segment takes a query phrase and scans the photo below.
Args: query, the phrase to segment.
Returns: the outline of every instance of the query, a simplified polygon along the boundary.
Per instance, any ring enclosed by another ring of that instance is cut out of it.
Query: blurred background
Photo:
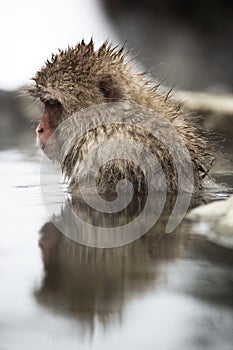
[[[187,89],[232,92],[233,86],[233,49],[232,42],[233,36],[232,15],[233,3],[225,0],[219,1],[184,1],[166,0],[162,1],[154,0],[90,0],[82,1],[69,0],[65,2],[52,0],[48,1],[42,0],[38,2],[26,0],[16,1],[1,1],[0,27],[1,31],[1,48],[0,89],[16,89],[22,85],[27,84],[36,71],[51,54],[59,48],[74,45],[83,38],[93,36],[97,46],[107,38],[114,42],[126,42],[143,67],[157,69],[153,74],[157,77],[166,78],[177,87]]]
[[[105,9],[114,24],[117,34],[129,43],[135,49],[142,64],[147,67],[156,67],[156,73],[163,78],[168,78],[173,86],[174,82],[179,88],[205,91],[232,92],[233,84],[233,50],[232,41],[233,37],[232,14],[233,4],[227,0],[219,1],[184,1],[166,0],[162,1],[156,0],[102,0]]]
[[[232,104],[233,76],[233,28],[232,24],[233,6],[230,1],[184,1],[166,0],[162,1],[154,0],[85,0],[49,1],[43,0],[39,2],[26,0],[16,1],[1,1],[0,24],[1,36],[0,81],[0,148],[19,145],[21,132],[23,132],[23,140],[28,139],[24,133],[32,129],[27,127],[28,122],[35,118],[37,111],[25,96],[20,93],[21,88],[31,83],[30,79],[49,57],[60,48],[74,45],[83,38],[88,41],[92,35],[97,48],[106,38],[115,44],[125,43],[142,70],[150,69],[150,75],[158,82],[162,82],[168,88],[175,85],[175,90],[181,91],[176,97],[187,102],[186,107],[213,117],[204,120],[203,125],[211,130],[215,129],[226,135],[228,139],[232,137],[232,118],[233,108]],[[214,97],[208,102],[205,95],[182,94],[183,90],[195,92],[205,92]]]

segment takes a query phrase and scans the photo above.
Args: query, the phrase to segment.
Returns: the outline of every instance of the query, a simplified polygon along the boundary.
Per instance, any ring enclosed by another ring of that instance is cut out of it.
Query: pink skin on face
[[[37,138],[40,146],[44,151],[49,158],[57,158],[58,154],[58,145],[54,136],[52,138],[52,135],[56,128],[55,124],[53,127],[54,121],[53,108],[47,107],[46,106],[41,120],[36,130],[37,136]]]
[[[55,129],[51,127],[49,123],[49,120],[51,116],[47,108],[45,108],[41,121],[38,126],[36,131],[39,142],[42,148],[45,146],[48,141],[54,130]]]

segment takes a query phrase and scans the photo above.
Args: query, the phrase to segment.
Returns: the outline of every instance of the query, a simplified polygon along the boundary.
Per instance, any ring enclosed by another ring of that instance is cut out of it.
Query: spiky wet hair
[[[94,49],[93,39],[87,44],[83,41],[79,43],[73,48],[69,47],[65,50],[60,50],[38,71],[33,79],[35,84],[29,88],[29,93],[43,102],[50,100],[55,100],[62,104],[65,118],[77,111],[100,103],[120,101],[126,101],[144,106],[152,109],[170,121],[183,139],[191,155],[194,166],[200,177],[204,177],[208,173],[212,163],[213,156],[209,149],[208,143],[204,137],[200,135],[193,120],[182,111],[179,104],[175,103],[169,98],[169,94],[162,95],[157,92],[157,86],[152,86],[145,73],[135,73],[134,65],[131,60],[126,60],[126,54],[123,47],[114,47],[107,41],[97,50]]]
[[[140,104],[150,108],[154,108],[155,99],[161,99],[161,103],[157,102],[157,112],[164,112],[164,106],[159,107],[160,104],[164,104],[169,94],[165,94],[165,96],[160,96],[156,92],[158,86],[152,86],[151,81],[147,76],[146,72],[135,73],[135,67],[132,60],[127,60],[128,54],[124,49],[124,44],[122,47],[114,46],[106,40],[99,49],[95,50],[92,38],[88,45],[83,40],[74,47],[69,47],[65,50],[58,50],[58,53],[52,56],[36,74],[32,79],[35,84],[28,90],[31,95],[39,99],[43,102],[47,100],[58,100],[68,112],[72,113],[80,109],[99,103],[117,101],[127,101]],[[180,106],[176,106],[176,110],[167,103],[169,117],[175,117]]]
[[[107,101],[118,101],[124,99],[124,86],[125,82],[120,83],[119,76],[127,78],[128,72],[131,68],[131,64],[125,65],[123,64],[125,56],[123,46],[118,50],[106,41],[98,50],[94,51],[94,44],[92,39],[87,45],[84,40],[73,48],[69,47],[65,50],[59,50],[57,54],[52,56],[35,76],[33,79],[35,84],[29,89],[29,93],[43,102],[47,100],[57,100],[65,107],[66,111],[71,113],[77,111],[77,108],[82,109],[90,106],[96,103],[103,103],[103,99]]]

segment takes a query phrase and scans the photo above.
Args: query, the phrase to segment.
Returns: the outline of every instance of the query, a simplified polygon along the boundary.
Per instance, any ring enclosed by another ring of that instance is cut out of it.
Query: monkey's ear
[[[106,76],[101,77],[99,81],[98,82],[98,87],[102,94],[105,99],[109,101],[118,101],[122,99],[123,97],[123,95],[117,83],[113,78],[111,75],[104,75]]]

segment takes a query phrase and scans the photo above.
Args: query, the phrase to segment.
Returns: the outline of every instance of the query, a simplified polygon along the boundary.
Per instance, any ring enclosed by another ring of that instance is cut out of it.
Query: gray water
[[[206,349],[231,350],[233,346],[233,251],[217,245],[202,235],[192,234],[190,224],[185,221],[171,234],[164,234],[166,215],[144,236],[133,243],[115,249],[97,249],[83,246],[66,238],[48,218],[41,195],[40,182],[40,161],[34,150],[30,154],[21,150],[8,150],[0,152],[1,176],[1,220],[0,265],[1,282],[0,293],[0,350],[41,349],[132,349],[187,350]],[[222,175],[227,183],[232,182],[232,176]]]

